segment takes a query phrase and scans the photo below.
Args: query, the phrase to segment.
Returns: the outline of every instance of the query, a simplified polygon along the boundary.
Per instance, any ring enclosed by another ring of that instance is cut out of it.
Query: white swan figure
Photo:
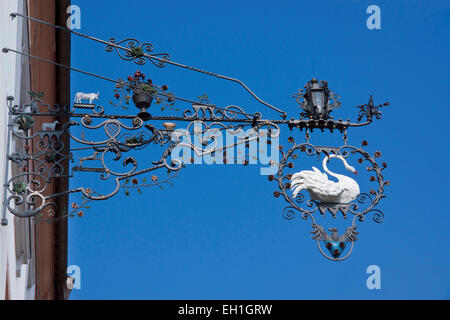
[[[336,174],[330,171],[329,170],[326,165],[329,159],[334,158],[340,159],[344,164],[345,168],[351,172],[358,174],[356,170],[351,166],[347,162],[342,156],[332,154],[325,157],[322,164],[325,172],[339,180],[336,182],[329,180],[327,175],[316,168],[312,167],[313,171],[305,170],[294,174],[291,179],[291,186],[290,188],[293,192],[293,197],[294,199],[301,190],[306,189],[309,193],[312,200],[328,203],[337,203],[346,204],[354,200],[359,195],[360,191],[358,183],[354,180],[344,175]]]

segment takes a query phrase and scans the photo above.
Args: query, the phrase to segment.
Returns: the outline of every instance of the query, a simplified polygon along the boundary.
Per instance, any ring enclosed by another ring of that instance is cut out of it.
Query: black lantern
[[[293,95],[296,101],[304,111],[301,113],[301,117],[318,120],[319,119],[328,120],[330,112],[334,109],[340,107],[341,103],[338,100],[339,96],[328,89],[328,83],[325,81],[319,81],[314,78],[306,84],[303,88]]]
[[[318,82],[318,80],[314,78],[307,84],[306,88],[306,92],[304,97],[306,104],[306,110],[308,114],[311,118],[321,118],[326,119],[330,111],[328,102],[329,98],[329,91],[327,85],[325,81]]]

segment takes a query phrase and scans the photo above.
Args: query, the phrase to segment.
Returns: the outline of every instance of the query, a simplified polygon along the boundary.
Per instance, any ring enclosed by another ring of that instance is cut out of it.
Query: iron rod
[[[142,55],[149,59],[154,59],[164,63],[167,63],[175,66],[211,76],[230,81],[240,84],[249,94],[259,102],[264,105],[276,111],[282,115],[283,119],[287,117],[287,113],[262,100],[242,81],[238,79],[214,73],[208,71],[185,65],[180,63],[157,57],[156,55],[147,54],[146,52]],[[129,52],[131,52],[132,49],[121,46],[109,41],[107,41],[91,36],[75,31],[65,27],[60,26],[38,19],[17,13],[11,13],[10,15],[13,19],[17,16],[39,23],[61,30],[71,33],[84,38],[98,42]]]

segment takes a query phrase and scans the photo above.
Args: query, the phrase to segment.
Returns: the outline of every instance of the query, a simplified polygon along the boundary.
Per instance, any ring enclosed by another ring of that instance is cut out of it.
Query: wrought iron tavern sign
[[[389,182],[384,179],[383,172],[387,165],[379,160],[382,153],[378,151],[371,155],[366,149],[368,145],[366,140],[359,145],[348,144],[348,129],[371,124],[374,119],[381,119],[381,108],[389,104],[375,105],[371,96],[368,103],[358,107],[357,121],[334,119],[332,115],[333,110],[342,106],[338,96],[329,89],[327,82],[313,79],[293,96],[301,109],[297,116],[287,119],[288,113],[263,101],[241,81],[171,61],[168,53],[154,53],[154,45],[133,39],[105,41],[19,14],[12,14],[13,18],[20,17],[60,29],[104,44],[107,53],[117,53],[120,58],[142,66],[148,61],[160,68],[171,65],[238,83],[261,104],[279,113],[280,119],[266,119],[262,112],[250,113],[241,107],[232,105],[223,107],[213,105],[205,95],[196,100],[185,99],[169,91],[168,86],[157,84],[138,71],[124,79],[113,80],[64,65],[59,66],[109,81],[114,84],[115,96],[113,104],[127,108],[133,103],[138,110],[129,114],[113,114],[93,101],[100,100],[100,92],[77,93],[73,105],[47,105],[43,95],[32,93],[30,104],[16,105],[13,97],[8,97],[9,127],[9,139],[15,138],[16,149],[8,155],[8,161],[19,173],[7,178],[4,184],[6,190],[4,204],[11,213],[19,217],[36,217],[45,209],[57,210],[55,198],[64,195],[78,193],[86,200],[105,200],[117,194],[123,186],[137,178],[150,174],[152,182],[167,173],[168,177],[181,171],[191,160],[186,151],[199,155],[222,155],[225,162],[232,161],[226,154],[236,147],[248,147],[254,142],[270,144],[272,140],[279,139],[283,130],[288,129],[293,133],[285,146],[280,142],[277,152],[279,156],[269,163],[274,172],[267,177],[276,186],[275,197],[283,200],[286,206],[282,212],[285,219],[291,220],[298,217],[311,222],[311,234],[321,254],[330,260],[340,261],[349,257],[359,236],[358,225],[369,216],[377,223],[383,222],[384,214],[379,208],[380,201],[385,197],[384,191]],[[92,186],[81,186],[54,195],[47,187],[60,178],[70,178],[79,174],[97,174],[105,190]],[[344,144],[338,146],[321,146],[311,143],[311,133],[315,131],[327,131],[342,135]],[[328,216],[349,222],[341,234],[334,224],[327,229],[318,222]],[[375,185],[368,190],[363,190],[356,174],[362,170],[370,173],[369,182]],[[35,120],[41,116],[68,117],[69,122],[61,123],[57,120],[37,126]],[[236,136],[231,144],[218,144],[217,134]],[[349,175],[338,174],[329,169],[331,163],[343,165]],[[301,167],[309,159],[320,159],[323,168]],[[14,52],[47,62],[53,62],[8,48],[3,48],[3,53]],[[160,154],[150,162],[140,155],[147,154],[149,149]],[[171,115],[160,114],[151,105],[160,105],[161,109],[170,110]],[[248,152],[240,163],[247,165],[250,161]],[[183,103],[188,105],[183,111],[178,108]],[[2,216],[2,225],[7,223],[6,217]]]

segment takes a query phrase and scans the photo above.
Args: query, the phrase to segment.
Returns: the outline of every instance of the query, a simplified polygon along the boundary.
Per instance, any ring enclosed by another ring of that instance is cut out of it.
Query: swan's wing
[[[315,167],[312,167],[312,168],[316,174],[317,173],[319,175],[323,176],[324,181],[325,180],[328,180],[328,175],[327,177],[326,173],[323,173]]]
[[[357,235],[360,233],[356,231],[357,226],[355,225],[352,226],[348,227],[345,232],[339,239],[339,241],[346,241],[351,242],[356,241],[358,240]]]
[[[335,197],[339,196],[342,192],[343,190],[339,185],[339,184],[333,181],[320,179],[322,180],[315,180],[311,179],[309,183],[309,188],[313,193],[323,195],[321,196],[330,197]]]
[[[317,168],[313,167],[314,171],[308,170],[304,170],[300,172],[294,174],[291,179],[291,184],[295,184],[296,182],[303,181],[311,181],[311,180],[319,182],[325,183],[329,180],[328,179],[327,175],[319,171]]]
[[[293,175],[291,179],[291,190],[293,190],[293,197],[295,198],[300,191],[304,189],[307,189],[316,194],[326,197],[335,197],[339,195],[342,191],[337,182],[330,181],[325,173],[320,172],[317,168],[313,167],[313,171],[309,170],[305,170],[300,172]]]
[[[312,185],[325,183],[329,180],[316,168],[313,168],[314,171],[309,170],[305,170],[294,174],[291,179],[291,189],[293,193],[293,198],[295,198],[300,191],[304,189],[310,189]]]

